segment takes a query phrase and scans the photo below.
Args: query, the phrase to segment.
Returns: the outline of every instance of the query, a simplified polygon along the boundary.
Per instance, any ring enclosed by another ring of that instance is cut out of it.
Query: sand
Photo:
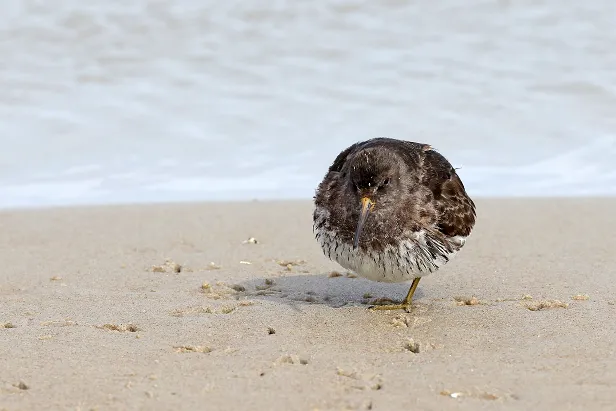
[[[122,206],[0,212],[0,410],[88,409],[209,410],[369,410],[510,410],[613,410],[616,406],[616,216],[616,200],[510,200],[478,200],[479,223],[463,251],[443,270],[420,281],[412,313],[366,310],[368,302],[378,297],[403,298],[408,284],[380,284],[353,277],[323,256],[311,232],[311,202]]]

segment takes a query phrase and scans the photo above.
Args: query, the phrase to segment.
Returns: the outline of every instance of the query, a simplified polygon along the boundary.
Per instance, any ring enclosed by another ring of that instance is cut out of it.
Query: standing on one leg
[[[351,145],[337,156],[316,191],[313,219],[315,236],[326,256],[362,277],[381,282],[413,282],[405,300],[400,304],[374,308],[381,309],[408,308],[421,277],[436,271],[445,264],[463,247],[475,224],[475,205],[466,192],[463,184],[452,165],[440,154],[426,144],[386,138],[376,138]]]

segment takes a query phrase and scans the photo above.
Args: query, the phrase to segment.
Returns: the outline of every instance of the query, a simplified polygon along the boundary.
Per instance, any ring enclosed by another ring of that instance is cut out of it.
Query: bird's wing
[[[438,214],[435,224],[437,229],[442,233],[450,237],[458,236],[465,237],[469,235],[475,223],[476,215],[475,204],[467,194],[464,185],[453,167],[441,154],[432,149],[428,149],[424,153],[423,165],[425,170],[424,183],[432,191],[434,204]]]

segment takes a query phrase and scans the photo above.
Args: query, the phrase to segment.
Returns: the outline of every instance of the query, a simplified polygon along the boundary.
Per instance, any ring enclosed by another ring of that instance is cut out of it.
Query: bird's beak
[[[363,197],[361,200],[361,210],[359,219],[354,239],[354,248],[358,248],[359,239],[364,225],[370,212],[374,209],[374,203],[371,199],[367,197]]]

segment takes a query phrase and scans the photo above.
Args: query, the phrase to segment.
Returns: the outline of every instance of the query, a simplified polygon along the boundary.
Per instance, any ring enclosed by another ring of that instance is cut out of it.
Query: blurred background
[[[310,199],[330,163],[341,150],[357,141],[380,136],[430,143],[457,166],[471,196],[591,196],[616,194],[616,3],[612,0],[447,0],[430,2],[395,0],[245,1],[185,0],[3,0],[0,24],[0,207],[18,207],[104,203],[210,200]]]

